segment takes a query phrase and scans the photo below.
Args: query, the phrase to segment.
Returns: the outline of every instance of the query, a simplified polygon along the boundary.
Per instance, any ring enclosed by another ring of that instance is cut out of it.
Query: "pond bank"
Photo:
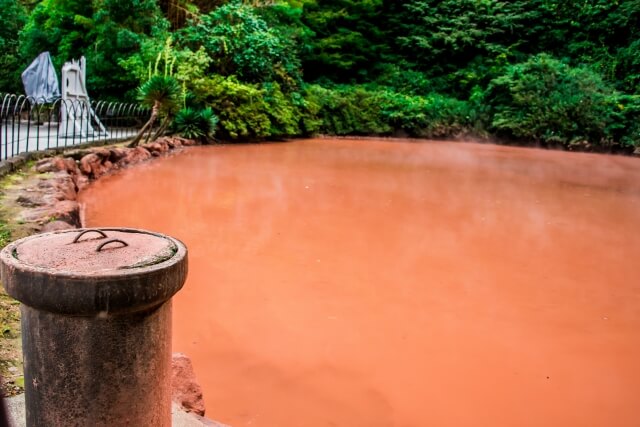
[[[345,140],[338,143],[263,144],[217,147],[203,174],[194,167],[203,165],[204,147],[191,150],[176,158],[152,165],[172,164],[175,174],[160,173],[156,178],[146,179],[146,166],[101,180],[84,194],[103,191],[95,206],[101,213],[125,205],[138,219],[169,220],[167,227],[183,224],[197,228],[194,217],[204,212],[207,223],[198,233],[216,243],[216,267],[215,275],[201,270],[200,285],[231,283],[235,286],[206,287],[199,294],[192,285],[175,307],[196,316],[216,312],[223,319],[198,337],[187,336],[207,319],[178,322],[177,331],[197,368],[217,365],[199,342],[205,336],[215,337],[221,348],[213,354],[232,368],[208,375],[219,396],[211,408],[234,408],[249,420],[256,414],[285,423],[296,415],[283,409],[293,402],[299,417],[323,415],[359,423],[366,412],[371,425],[391,425],[396,417],[427,417],[419,411],[426,403],[412,398],[429,395],[430,412],[441,421],[454,419],[438,396],[454,395],[458,381],[483,396],[514,396],[530,402],[542,413],[551,411],[546,400],[540,398],[539,367],[552,372],[541,379],[586,400],[580,388],[566,390],[572,377],[594,377],[593,352],[584,350],[570,362],[589,369],[567,368],[567,355],[545,337],[577,342],[561,325],[595,328],[589,336],[610,339],[607,348],[620,345],[599,326],[602,321],[617,328],[632,322],[609,291],[600,291],[591,276],[602,276],[600,266],[618,264],[609,252],[595,257],[592,252],[605,246],[620,253],[622,245],[606,244],[621,238],[619,223],[629,223],[626,196],[638,193],[637,180],[620,168],[634,159],[459,144],[380,144],[367,148]],[[411,383],[415,370],[405,363],[385,374],[384,354],[392,353],[389,360],[412,360],[411,348],[418,346],[430,351],[430,364],[421,367],[433,383],[441,384],[448,393],[425,392],[421,378]],[[148,203],[139,203],[133,183],[144,189],[145,197],[169,198],[160,184],[159,176],[189,189],[185,203],[173,203],[166,214],[159,207],[149,216]],[[478,350],[487,339],[519,364],[530,387],[510,389],[502,355]],[[392,327],[413,305],[418,300],[421,309],[410,316],[417,323],[427,324],[433,336],[430,342],[419,342],[421,331],[404,324],[402,336]],[[95,154],[83,163],[90,176],[99,177],[112,154],[86,153],[74,162],[80,170],[84,156]],[[585,236],[598,230],[605,201],[608,207],[607,235],[589,243]],[[132,180],[120,191],[100,190],[112,181]],[[553,364],[532,367],[532,355],[536,350]],[[583,290],[570,296],[572,276],[580,276]],[[343,277],[336,298],[330,291],[332,277]],[[474,368],[471,356],[479,354],[487,375]],[[381,298],[402,277],[401,293]],[[339,356],[359,362],[354,366],[335,366]],[[348,352],[349,348],[369,348],[364,359]],[[296,366],[280,366],[283,348]],[[331,219],[325,230],[314,236],[318,221]],[[449,264],[442,254],[453,248],[458,257]],[[464,350],[448,370],[449,356],[460,349]],[[192,209],[205,197],[212,209]],[[429,289],[412,284],[422,273]],[[245,411],[246,400],[261,405],[253,412]],[[494,240],[509,235],[504,252]],[[363,313],[372,313],[388,321],[381,325]],[[556,285],[551,295],[542,290],[552,279]],[[374,276],[371,272],[382,264],[390,270]],[[554,273],[540,278],[536,265]],[[566,240],[568,232],[582,228],[582,234]],[[574,312],[566,314],[555,305],[561,302]],[[377,330],[386,332],[377,350]],[[484,384],[497,385],[491,394],[482,389]],[[320,242],[324,247],[306,247],[304,242]],[[237,264],[236,270],[222,270],[224,264]],[[458,200],[459,194],[470,194],[471,201]],[[350,295],[360,295],[362,300],[351,304]],[[610,307],[600,307],[603,299],[612,299]],[[370,222],[375,233],[359,228]],[[446,313],[436,304],[446,298]],[[407,330],[414,346],[406,349]],[[618,401],[625,403],[629,397],[619,392]],[[506,279],[508,270],[515,270],[515,279]],[[400,396],[403,390],[417,389],[409,396]],[[368,285],[382,277],[384,286]],[[52,180],[57,171],[40,174]],[[203,305],[205,294],[217,297]],[[619,264],[616,277],[629,266]],[[184,175],[196,175],[193,186]],[[351,336],[349,325],[361,325]],[[359,266],[358,261],[371,259],[368,266]],[[585,323],[585,317],[598,322],[597,326]],[[531,316],[539,318],[533,328],[529,321]],[[46,161],[31,167],[49,168]],[[339,180],[333,173],[350,173]],[[478,182],[484,185],[476,192],[471,191]],[[524,336],[534,344],[517,342]],[[510,250],[527,254],[517,258]],[[465,333],[465,339],[448,339]],[[518,287],[497,286],[514,282]],[[291,349],[287,342],[302,343]],[[479,310],[477,299],[486,299]],[[420,255],[434,247],[438,251]],[[461,321],[472,315],[472,323]],[[611,317],[612,308],[621,314]],[[257,270],[259,278],[248,277]],[[455,219],[454,229],[446,226]]]
[[[99,147],[71,148],[66,151],[54,150],[17,157],[3,163],[0,173],[7,174],[0,182],[0,223],[4,245],[9,238],[13,240],[38,233],[80,227],[80,210],[77,201],[77,194],[93,181],[112,172],[162,156],[169,155],[185,147],[197,145],[196,141],[174,137],[163,137],[152,143],[132,148],[125,147],[123,143]],[[0,387],[0,395],[10,396],[22,392],[24,387],[20,333],[19,304],[8,296],[0,286],[0,376],[2,380]]]

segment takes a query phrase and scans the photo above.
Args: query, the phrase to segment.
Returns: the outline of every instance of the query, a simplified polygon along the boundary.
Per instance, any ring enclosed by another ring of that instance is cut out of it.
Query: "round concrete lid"
[[[178,252],[177,244],[171,239],[165,236],[140,230],[118,229],[86,229],[42,234],[17,242],[13,247],[12,256],[25,265],[49,271],[50,274],[81,274],[100,275],[118,273],[118,270],[150,266],[168,260]]]
[[[32,236],[16,241],[4,248],[0,255],[0,278],[9,294],[24,304],[49,311],[73,314],[94,314],[105,312],[135,311],[157,305],[167,300],[181,288],[186,278],[187,267],[186,248],[180,241],[165,235],[142,230],[118,228],[66,230]]]

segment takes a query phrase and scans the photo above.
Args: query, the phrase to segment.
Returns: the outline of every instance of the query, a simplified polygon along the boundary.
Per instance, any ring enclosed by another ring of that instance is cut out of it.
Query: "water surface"
[[[86,225],[140,227],[164,232],[183,240],[189,248],[190,275],[186,286],[174,299],[174,350],[189,354],[204,390],[208,416],[234,426],[401,426],[640,426],[640,163],[637,159],[458,143],[367,140],[307,140],[294,143],[200,147],[101,179],[82,194]]]

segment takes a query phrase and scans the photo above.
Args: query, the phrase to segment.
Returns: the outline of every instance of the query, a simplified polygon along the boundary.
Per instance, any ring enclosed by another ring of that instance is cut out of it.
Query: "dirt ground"
[[[24,384],[22,368],[22,357],[20,339],[20,326],[19,303],[10,297],[1,288],[0,293],[0,374],[2,378],[0,385],[0,391],[3,396],[11,396],[22,392]]]
[[[0,286],[0,395],[11,396],[23,392],[24,382],[22,360],[20,325],[20,316],[19,303],[6,294],[4,288]],[[0,179],[0,248],[15,239],[29,235],[34,232],[34,225],[21,220],[18,215],[20,207],[15,201],[18,194],[35,185],[38,180],[42,179],[42,174],[37,174],[33,167],[33,163],[27,163],[20,171]]]

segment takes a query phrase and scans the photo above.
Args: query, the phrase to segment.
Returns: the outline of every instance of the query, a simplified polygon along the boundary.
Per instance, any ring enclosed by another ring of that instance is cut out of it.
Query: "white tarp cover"
[[[50,103],[59,98],[60,98],[60,93],[58,79],[49,52],[43,52],[29,65],[21,75],[26,95],[34,99],[36,103]]]

